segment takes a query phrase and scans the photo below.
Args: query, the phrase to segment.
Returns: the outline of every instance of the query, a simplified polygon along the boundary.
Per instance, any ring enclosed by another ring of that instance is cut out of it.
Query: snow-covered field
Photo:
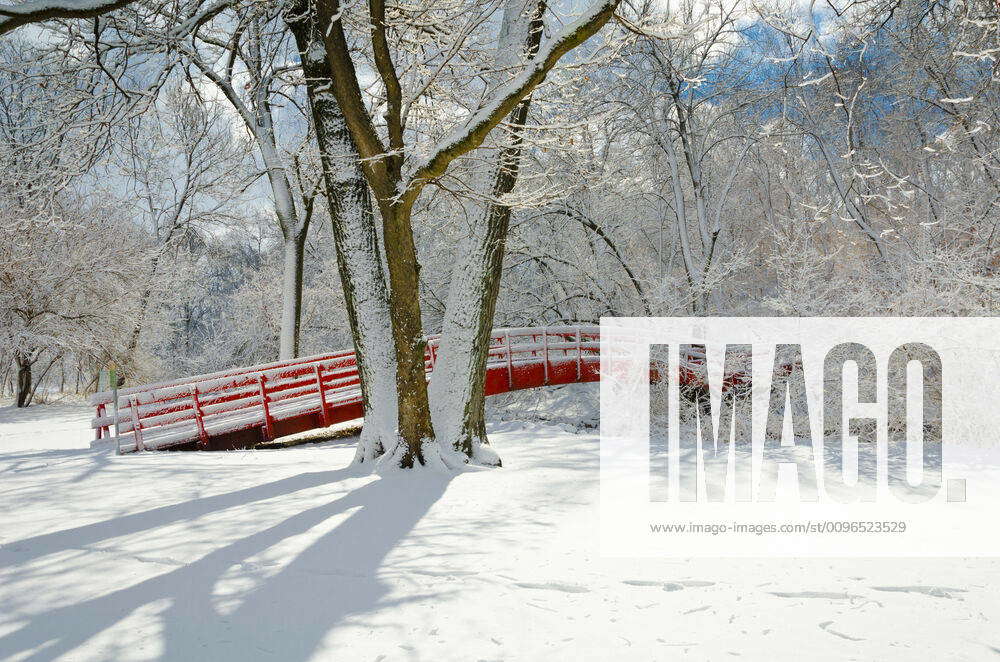
[[[153,453],[119,457],[87,450],[89,409],[72,405],[42,405],[23,411],[0,407],[0,660],[281,660],[463,660],[946,660],[1000,660],[1000,561],[976,559],[836,560],[606,560],[597,555],[598,435],[562,426],[509,422],[496,425],[491,433],[505,468],[443,476],[429,473],[374,478],[349,468],[353,439],[279,450],[220,453]]]

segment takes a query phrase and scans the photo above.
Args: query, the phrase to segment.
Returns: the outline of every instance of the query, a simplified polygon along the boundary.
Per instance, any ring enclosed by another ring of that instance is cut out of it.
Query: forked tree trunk
[[[373,62],[385,88],[386,104],[382,115],[389,143],[384,144],[363,95],[343,21],[345,5],[336,0],[318,0],[303,13],[316,13],[331,68],[332,87],[362,159],[362,168],[377,201],[383,224],[383,239],[389,275],[390,309],[395,345],[399,444],[385,452],[403,468],[439,461],[451,464],[435,439],[428,399],[424,362],[425,348],[419,302],[419,274],[411,222],[412,208],[426,183],[444,174],[452,160],[479,146],[493,128],[508,116],[557,63],[561,57],[596,33],[611,17],[619,0],[599,0],[553,38],[545,57],[504,86],[500,86],[482,110],[469,116],[464,127],[443,143],[404,178],[402,170],[406,146],[402,91],[386,38],[386,3],[374,0],[369,4]]]
[[[411,212],[419,187],[400,195],[397,186],[401,180],[400,156],[381,159],[379,163],[369,162],[361,167],[380,171],[379,177],[363,170],[374,194],[382,221],[383,242],[388,270],[389,299],[387,320],[391,323],[392,341],[389,345],[395,365],[396,438],[385,446],[385,463],[407,468],[427,463],[425,444],[435,445],[428,401],[424,362],[424,341],[420,310],[418,269],[411,223]],[[326,51],[326,72],[331,84],[325,87],[338,101],[340,117],[344,117],[344,85],[352,89],[345,93],[362,106],[353,110],[356,120],[364,114],[363,122],[369,120],[360,101],[360,89],[356,87],[356,73],[340,20],[342,8],[340,3],[303,0],[286,15],[290,17],[294,13],[306,22],[315,20]],[[320,59],[318,49],[314,43],[305,51],[313,59]],[[367,319],[370,313],[358,309],[359,321]],[[380,402],[375,405],[381,408],[386,403]],[[360,139],[352,133],[355,142]]]
[[[440,442],[463,454],[468,461],[480,464],[500,466],[500,458],[489,445],[485,427],[485,373],[511,213],[511,208],[499,202],[516,186],[522,149],[522,128],[527,118],[530,102],[530,96],[519,104],[508,118],[512,126],[510,143],[500,151],[493,181],[491,201],[486,205],[482,218],[462,244],[459,252],[460,260],[453,271],[443,324],[440,350],[431,384],[433,422]],[[499,64],[517,65],[519,44],[529,58],[536,54],[541,40],[544,3],[536,0],[511,0],[506,6],[497,60]]]
[[[369,189],[358,164],[357,152],[343,118],[339,105],[330,90],[330,66],[314,19],[303,7],[292,10],[286,17],[300,53],[319,146],[342,287],[349,324],[351,329],[364,404],[365,421],[355,460],[362,463],[373,461],[396,441],[396,413],[397,409],[392,330],[390,324],[388,296]]]

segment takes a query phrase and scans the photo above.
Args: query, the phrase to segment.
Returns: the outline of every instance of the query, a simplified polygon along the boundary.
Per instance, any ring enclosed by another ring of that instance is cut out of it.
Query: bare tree
[[[399,445],[385,450],[393,462],[405,468],[426,463],[425,444],[431,460],[441,452],[434,439],[425,378],[425,348],[419,296],[419,271],[412,222],[412,209],[425,185],[445,173],[452,161],[480,145],[489,133],[541,82],[562,56],[589,38],[608,21],[618,3],[614,1],[599,2],[587,7],[580,17],[569,24],[542,47],[529,66],[506,83],[490,91],[455,127],[418,157],[407,160],[406,123],[408,113],[432,81],[419,79],[411,96],[405,97],[388,39],[394,25],[383,2],[373,1],[368,5],[372,61],[382,83],[385,97],[384,123],[385,141],[377,128],[376,115],[366,106],[344,24],[349,9],[338,2],[318,1],[315,6],[317,18],[324,31],[324,43],[332,69],[333,91],[362,160],[362,170],[374,194],[382,223],[390,289],[390,308],[396,357]],[[446,32],[451,41],[441,52],[454,53],[461,51],[469,30],[449,28]],[[481,23],[485,17],[475,11],[466,20],[466,26]]]
[[[279,23],[275,22],[274,9],[250,7],[235,10],[235,26],[228,39],[217,39],[212,34],[195,33],[200,37],[191,44],[178,40],[172,41],[185,60],[212,84],[232,106],[255,145],[263,172],[270,189],[276,222],[283,238],[284,261],[279,359],[298,356],[302,305],[304,247],[313,213],[319,180],[301,167],[303,144],[282,145],[276,109],[286,105],[277,101],[287,96],[283,88],[289,84],[281,78],[291,70],[282,59],[287,50],[286,37]]]
[[[127,183],[127,196],[132,199],[142,227],[152,240],[146,259],[148,267],[139,293],[137,314],[126,350],[134,364],[141,335],[145,328],[153,292],[162,290],[161,262],[195,234],[225,223],[233,212],[233,204],[249,183],[249,177],[233,175],[248,166],[249,144],[233,137],[231,124],[221,112],[198,101],[185,84],[179,84],[167,90],[164,102],[155,115],[138,123],[123,150],[120,169]]]

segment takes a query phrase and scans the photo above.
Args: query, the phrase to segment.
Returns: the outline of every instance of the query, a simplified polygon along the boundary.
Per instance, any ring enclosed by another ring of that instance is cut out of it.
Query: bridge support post
[[[196,424],[199,437],[199,447],[204,450],[208,448],[208,438],[205,427],[199,398],[197,385],[193,385],[191,389],[191,394],[192,398]]]
[[[143,442],[142,435],[142,427],[137,399],[134,395],[130,399],[130,405],[132,410],[133,426],[133,431],[136,447],[136,451],[145,451],[146,449]]]
[[[273,423],[271,418],[268,399],[266,391],[266,376],[262,374],[258,377],[261,401],[264,417],[264,429],[266,440],[270,441],[274,439]]]
[[[428,340],[426,347],[427,351],[431,369],[433,371],[436,365],[436,355],[435,346],[432,341]]]
[[[549,357],[548,344],[547,327],[542,327],[543,358],[544,374],[544,385],[549,385]]]
[[[577,382],[581,381],[582,375],[582,335],[581,330],[578,326],[576,330],[577,354],[577,359],[576,363],[577,369]]]
[[[510,390],[513,390],[512,359],[512,354],[510,336],[509,331],[505,331],[505,342],[507,358],[508,385]]]
[[[316,378],[322,419],[324,427],[328,427],[331,425],[329,413],[327,409],[327,403],[325,398],[325,394],[322,376],[323,366],[317,363],[314,370]]]
[[[101,440],[104,433],[108,430],[108,426],[99,425],[96,430],[95,442]],[[105,406],[103,403],[97,405],[97,417],[102,419],[105,415]]]

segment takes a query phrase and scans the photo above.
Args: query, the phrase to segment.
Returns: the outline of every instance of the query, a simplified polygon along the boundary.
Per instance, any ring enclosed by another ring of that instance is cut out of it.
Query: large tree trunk
[[[305,243],[308,232],[308,225],[296,233],[290,229],[284,239],[283,254],[282,311],[279,335],[279,358],[282,360],[294,358],[299,355],[300,334],[301,325]]]
[[[357,152],[343,118],[339,105],[330,90],[330,66],[314,19],[300,9],[296,14],[289,14],[287,19],[302,57],[303,68],[319,146],[342,287],[353,340],[364,403],[364,425],[355,460],[361,463],[373,461],[396,441],[397,408],[393,343],[386,283],[378,248],[378,240],[369,189],[358,164]]]
[[[377,200],[378,210],[382,219],[383,241],[388,269],[389,313],[388,318],[391,323],[395,369],[397,436],[385,449],[384,463],[407,468],[425,464],[429,457],[440,461],[440,452],[431,448],[436,447],[428,402],[424,357],[425,344],[420,311],[418,269],[410,216],[419,187],[399,196],[401,156],[381,159],[378,163],[362,161],[362,168]],[[350,129],[350,117],[345,115],[342,85],[356,85],[356,75],[340,20],[338,3],[304,1],[289,10],[288,16],[298,15],[300,21],[315,21],[323,30],[315,33],[322,36],[329,84],[324,89],[336,97],[341,114]],[[310,59],[320,60],[319,47],[313,42],[305,51]],[[355,120],[362,115],[369,121],[362,107],[354,108]],[[360,100],[360,89],[351,89],[351,99]],[[358,309],[359,320],[367,319],[369,312]],[[352,132],[356,148],[360,139]],[[379,170],[378,177],[367,171]]]
[[[500,466],[500,458],[489,445],[485,428],[485,373],[511,213],[511,208],[500,201],[516,186],[522,147],[522,127],[527,118],[530,102],[529,96],[517,106],[509,117],[512,137],[509,144],[501,150],[493,180],[491,201],[487,204],[480,222],[475,225],[459,250],[459,260],[453,271],[443,324],[441,346],[431,383],[433,422],[440,442],[463,454],[468,461],[487,465]],[[520,44],[529,58],[537,53],[541,38],[544,3],[537,0],[510,0],[506,5],[497,61],[500,65],[516,66]]]
[[[419,274],[410,216],[413,203],[392,204],[382,202],[384,244],[389,268],[390,294],[390,311],[396,357],[396,385],[398,400],[398,427],[400,444],[390,453],[402,468],[412,468],[415,464],[424,465],[430,459],[425,451],[425,443],[433,443],[435,438],[430,412],[426,378],[425,357],[426,343],[423,332],[420,304]]]

